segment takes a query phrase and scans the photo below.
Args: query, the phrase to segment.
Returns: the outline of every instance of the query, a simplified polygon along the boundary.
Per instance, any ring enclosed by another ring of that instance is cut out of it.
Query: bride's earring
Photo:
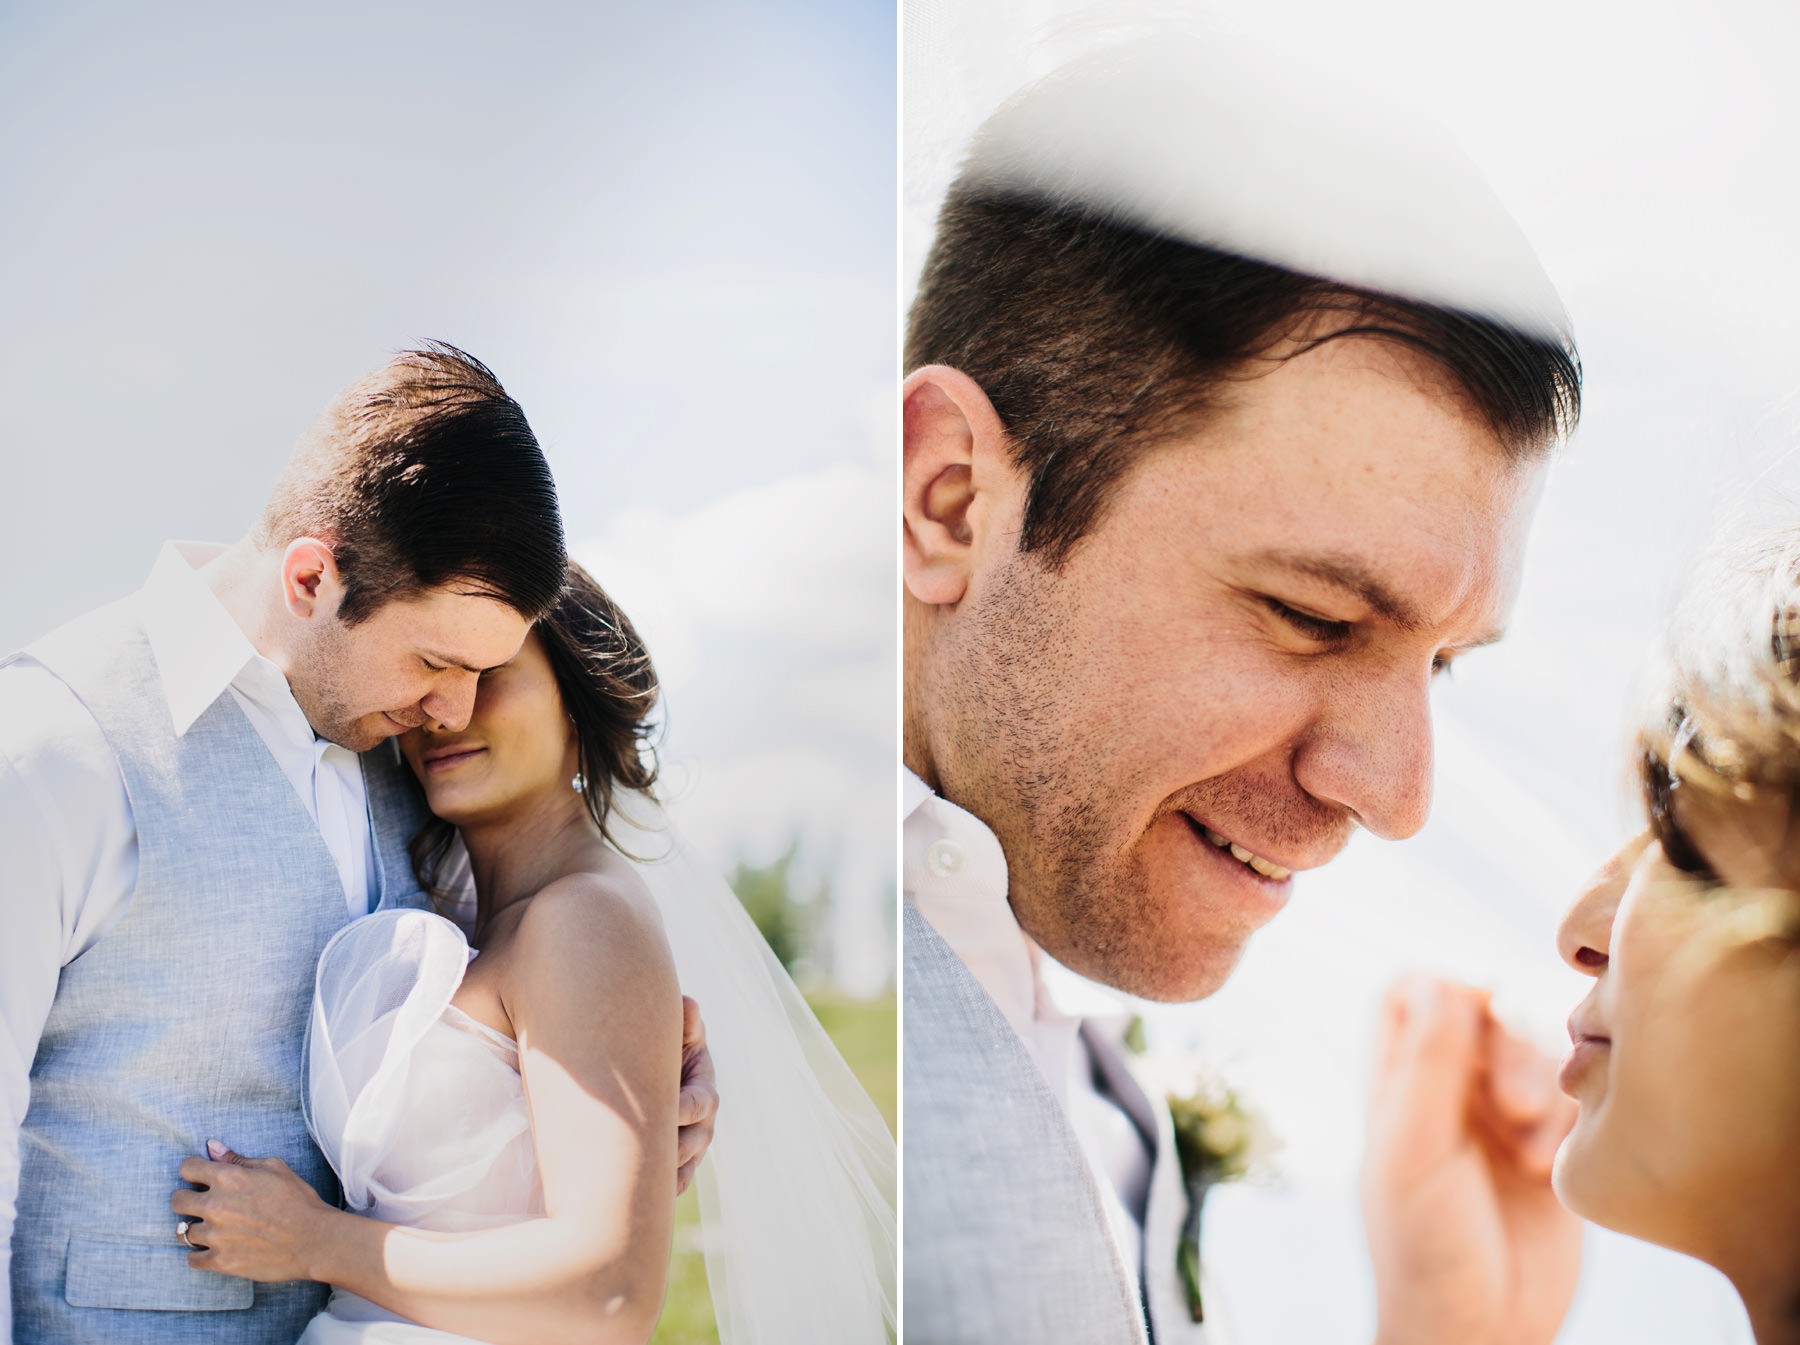
[[[574,792],[578,794],[584,793],[586,786],[584,776],[578,772],[571,781],[571,787]]]

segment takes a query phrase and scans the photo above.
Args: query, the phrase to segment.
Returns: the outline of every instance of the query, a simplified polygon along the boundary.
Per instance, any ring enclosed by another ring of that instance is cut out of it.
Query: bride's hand
[[[187,1239],[198,1249],[187,1256],[191,1267],[263,1282],[278,1282],[313,1278],[307,1269],[331,1219],[342,1214],[323,1203],[310,1185],[294,1173],[281,1158],[244,1158],[212,1140],[207,1147],[218,1161],[190,1157],[182,1162],[178,1174],[197,1189],[178,1189],[171,1198],[171,1209],[185,1219],[202,1221],[188,1228]]]
[[[681,1085],[678,1103],[677,1195],[686,1190],[701,1159],[712,1141],[715,1119],[720,1104],[711,1058],[705,1043],[705,1032],[696,1000],[683,995],[683,1055]]]
[[[1484,993],[1453,983],[1417,980],[1391,990],[1386,1003],[1362,1180],[1364,1213],[1377,1288],[1379,1345],[1550,1345],[1568,1308],[1579,1276],[1580,1222],[1560,1206],[1548,1182],[1556,1149],[1574,1121],[1575,1105],[1555,1088],[1551,1063],[1493,1018]]]

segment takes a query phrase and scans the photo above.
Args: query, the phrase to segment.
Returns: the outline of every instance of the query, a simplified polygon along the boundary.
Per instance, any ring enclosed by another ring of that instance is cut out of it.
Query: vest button
[[[926,851],[926,865],[931,874],[939,878],[949,878],[961,870],[964,860],[963,846],[952,840],[942,839],[932,843]]]

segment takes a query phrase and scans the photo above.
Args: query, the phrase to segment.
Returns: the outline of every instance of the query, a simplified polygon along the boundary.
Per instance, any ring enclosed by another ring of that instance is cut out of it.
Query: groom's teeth
[[[1252,856],[1245,862],[1254,870],[1275,881],[1282,881],[1290,876],[1291,871],[1264,859],[1258,856]]]
[[[1233,857],[1264,876],[1276,881],[1283,881],[1291,876],[1292,871],[1256,855],[1240,845],[1229,841],[1222,835],[1202,824],[1200,828],[1206,840],[1217,848],[1228,851]]]

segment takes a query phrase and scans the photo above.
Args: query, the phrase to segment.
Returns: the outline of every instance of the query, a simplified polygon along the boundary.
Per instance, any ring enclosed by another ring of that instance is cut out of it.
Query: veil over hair
[[[660,690],[647,650],[623,612],[581,567],[570,561],[564,594],[536,628],[576,731],[584,795],[590,815],[610,843],[631,861],[658,904],[682,989],[700,1004],[721,1100],[712,1146],[696,1172],[708,1279],[721,1345],[879,1344],[896,1336],[896,1147],[884,1121],[725,881],[680,849],[651,790],[657,775],[650,714]],[[452,828],[438,823],[415,838],[411,853],[422,884],[440,903],[452,898],[463,853]]]
[[[1785,798],[1791,816],[1800,815],[1800,523],[1784,526],[1735,538],[1702,560],[1690,593],[1678,610],[1664,667],[1649,699],[1635,742],[1640,787],[1653,833],[1674,866],[1692,873],[1709,872],[1709,866],[1677,820],[1672,796],[1682,786],[1722,800]]]

